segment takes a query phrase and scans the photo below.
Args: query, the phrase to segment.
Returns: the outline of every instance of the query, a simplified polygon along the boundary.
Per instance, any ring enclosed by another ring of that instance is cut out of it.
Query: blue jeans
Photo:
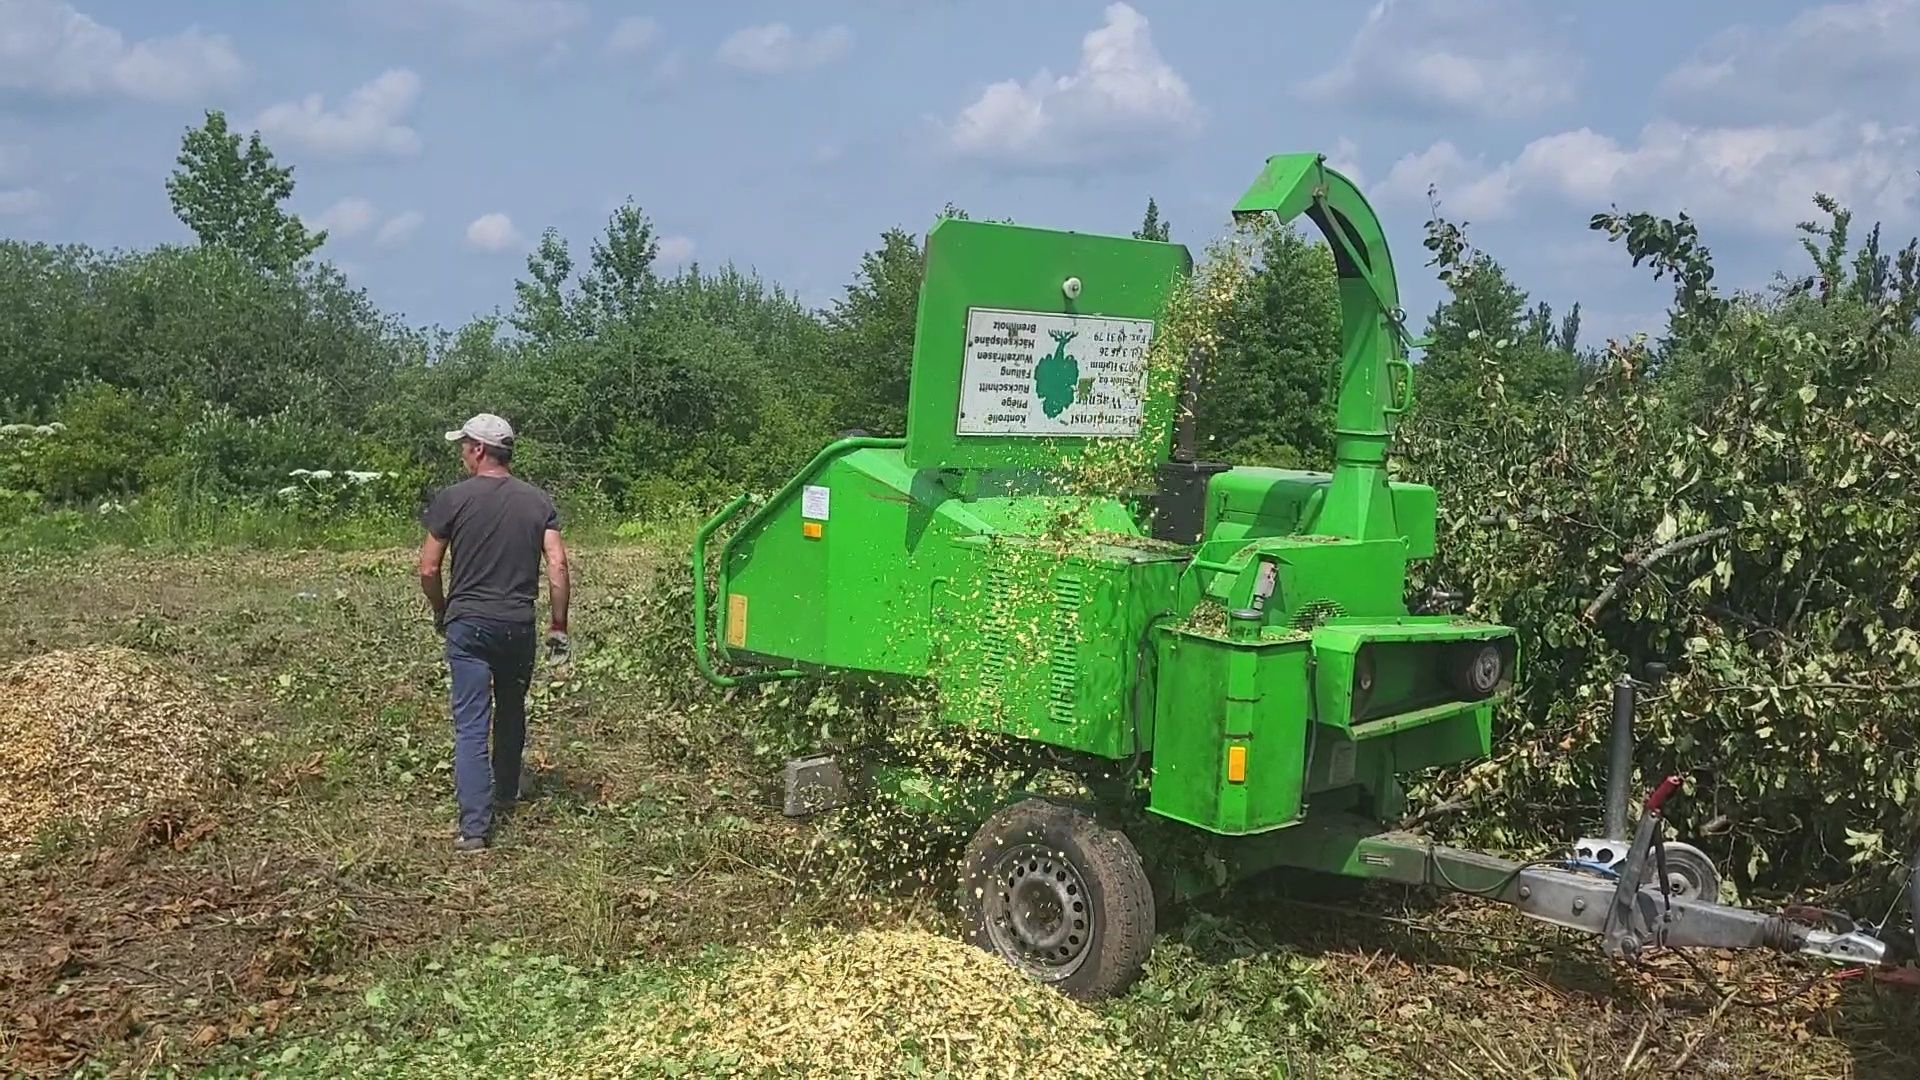
[[[454,775],[461,836],[484,837],[491,832],[494,802],[507,803],[517,798],[525,736],[525,702],[537,650],[533,623],[513,623],[462,617],[445,624],[445,652],[451,678],[451,708],[454,731]]]

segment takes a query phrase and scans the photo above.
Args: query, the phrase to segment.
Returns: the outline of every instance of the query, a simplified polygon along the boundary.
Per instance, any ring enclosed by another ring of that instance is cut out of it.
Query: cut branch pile
[[[0,853],[22,851],[56,828],[90,828],[188,796],[200,785],[216,746],[224,715],[204,691],[157,661],[124,648],[100,647],[48,653],[20,661],[0,671],[0,771],[8,795],[0,801]]]

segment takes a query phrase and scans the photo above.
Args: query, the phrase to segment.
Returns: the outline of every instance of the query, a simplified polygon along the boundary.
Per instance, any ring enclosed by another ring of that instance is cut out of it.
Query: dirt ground
[[[654,552],[633,547],[585,551],[578,563],[577,670],[536,688],[530,762],[534,795],[484,858],[452,853],[447,730],[437,643],[412,591],[410,552],[142,554],[106,551],[0,568],[0,665],[55,649],[117,644],[154,657],[220,694],[240,723],[196,794],[90,831],[54,831],[0,867],[0,1075],[195,1073],[285,1075],[302,1048],[346,1039],[458,1041],[471,1008],[454,1000],[396,1019],[388,995],[439,994],[444,972],[493,954],[550,956],[595,987],[718,964],[733,946],[770,946],[794,931],[947,924],[946,883],[879,884],[834,861],[820,826],[780,817],[770,777],[737,731],[656,707],[644,658],[628,649]],[[1168,1075],[1920,1077],[1920,994],[1761,957],[1707,957],[1712,985],[1670,957],[1639,970],[1608,966],[1587,942],[1472,904],[1383,889],[1350,909],[1295,903],[1255,884],[1167,921],[1142,985],[1100,1012],[1103,1024]],[[402,1062],[383,1075],[427,1075]]]

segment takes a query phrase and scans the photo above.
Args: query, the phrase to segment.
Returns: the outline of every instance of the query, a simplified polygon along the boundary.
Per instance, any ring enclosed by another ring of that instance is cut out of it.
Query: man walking
[[[457,444],[468,478],[437,493],[424,514],[427,535],[419,553],[419,582],[445,640],[445,654],[451,677],[455,788],[459,806],[457,851],[478,852],[490,844],[495,808],[507,808],[518,798],[525,733],[525,702],[535,660],[535,604],[541,559],[545,556],[551,608],[547,646],[555,661],[566,657],[570,593],[566,553],[553,500],[540,489],[510,475],[515,434],[505,419],[483,412],[445,436]],[[443,589],[442,568],[449,548],[452,554],[451,585]]]

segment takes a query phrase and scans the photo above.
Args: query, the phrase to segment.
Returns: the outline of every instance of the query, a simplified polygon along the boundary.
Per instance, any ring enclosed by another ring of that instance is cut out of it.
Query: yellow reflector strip
[[[1243,745],[1233,745],[1228,748],[1227,759],[1227,781],[1234,783],[1244,783],[1246,774],[1247,747]]]
[[[805,521],[803,524],[803,536],[810,539],[818,539],[822,537],[823,533],[823,523],[815,521]]]
[[[746,642],[748,619],[748,599],[744,594],[732,593],[728,597],[726,640],[729,647],[744,647]]]

